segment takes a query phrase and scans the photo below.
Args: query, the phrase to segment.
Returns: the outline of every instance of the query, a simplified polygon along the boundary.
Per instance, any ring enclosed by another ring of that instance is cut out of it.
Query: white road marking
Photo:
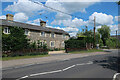
[[[75,64],[79,66],[80,65],[85,65],[87,63],[84,63],[80,64]]]
[[[78,65],[82,65],[93,64],[93,63],[94,62],[90,61],[87,63],[75,64]]]
[[[116,80],[116,78],[119,74],[120,76],[120,73],[115,73],[113,77],[113,80]]]
[[[63,59],[63,61],[66,61],[71,59]]]
[[[77,65],[73,65],[71,66],[66,68],[61,71],[65,71],[76,66]]]
[[[48,72],[45,72],[33,74],[29,75],[32,76],[42,75],[54,73],[65,71],[72,68],[76,66],[83,65],[93,64],[94,63],[90,61],[87,63],[83,63],[70,66],[61,70],[52,71]],[[28,77],[30,76],[26,76],[22,77],[18,79],[15,80],[18,80],[23,79]]]
[[[34,76],[47,74],[59,72],[63,71],[61,70],[56,70],[56,71],[44,72],[42,73],[32,74],[29,76]]]
[[[92,61],[88,61],[90,62],[85,64],[93,64],[93,62]]]
[[[15,80],[20,80],[28,77],[29,76],[26,76],[22,77],[18,79]]]

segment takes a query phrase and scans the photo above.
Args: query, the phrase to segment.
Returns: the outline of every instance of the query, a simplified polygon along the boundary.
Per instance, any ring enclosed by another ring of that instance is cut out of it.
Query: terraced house
[[[15,17],[11,14],[7,14],[6,17],[6,19],[2,19],[1,18],[0,23],[1,21],[0,26],[2,26],[4,30],[3,31],[4,34],[8,34],[9,36],[10,32],[10,27],[16,26],[19,27],[23,28],[25,31],[25,35],[27,35],[27,36],[31,41],[32,42],[40,40],[42,44],[46,43],[49,49],[50,48],[64,48],[65,44],[64,46],[64,41],[69,39],[69,37],[70,37],[68,33],[63,30],[59,29],[51,28],[46,27],[46,22],[44,21],[40,21],[40,26],[36,25],[33,25],[19,22],[13,21],[13,17]]]

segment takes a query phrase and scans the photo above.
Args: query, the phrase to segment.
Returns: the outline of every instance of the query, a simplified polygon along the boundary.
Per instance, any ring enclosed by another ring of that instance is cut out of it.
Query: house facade
[[[37,42],[39,40],[43,46],[44,43],[46,43],[48,48],[51,49],[57,48],[62,49],[65,47],[64,41],[69,39],[70,35],[66,32],[65,31],[60,29],[50,28],[46,27],[46,22],[44,21],[40,21],[40,26],[36,25],[27,24],[25,23],[17,22],[13,21],[13,17],[15,17],[11,14],[7,14],[6,17],[6,19],[0,19],[0,23],[1,21],[0,26],[4,27],[3,28],[3,32],[4,34],[8,34],[9,36],[10,32],[10,27],[13,27],[14,26],[23,28],[25,31],[25,36],[26,34],[28,39],[29,37],[31,43],[32,42]]]

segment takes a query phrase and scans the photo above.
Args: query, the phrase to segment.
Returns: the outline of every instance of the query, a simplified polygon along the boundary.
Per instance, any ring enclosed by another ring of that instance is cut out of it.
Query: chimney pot
[[[46,22],[41,20],[40,22],[40,26],[45,27],[46,27]]]
[[[13,21],[13,17],[15,17],[11,14],[7,14],[6,17],[7,20]]]

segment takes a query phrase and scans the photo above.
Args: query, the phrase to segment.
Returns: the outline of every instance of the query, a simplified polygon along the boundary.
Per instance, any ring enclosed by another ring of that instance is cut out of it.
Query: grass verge
[[[47,54],[45,55],[38,55],[26,56],[22,56],[10,57],[4,57],[3,56],[2,61],[13,60],[20,59],[33,58],[44,57],[51,56]]]
[[[84,50],[80,51],[72,51],[68,53],[78,54],[81,53],[86,53],[99,52],[105,52],[102,50],[93,49],[89,50],[86,50],[82,51]]]

